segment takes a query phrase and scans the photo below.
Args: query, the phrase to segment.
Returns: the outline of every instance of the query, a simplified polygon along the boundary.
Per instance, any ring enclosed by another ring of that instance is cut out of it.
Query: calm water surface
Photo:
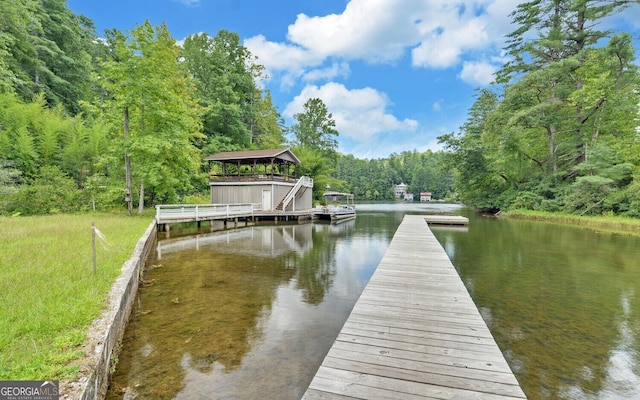
[[[182,236],[159,240],[156,259],[149,264],[125,338],[123,351],[107,398],[170,399],[300,399],[360,294],[378,264],[405,213],[465,213],[456,206],[396,203],[359,205],[357,219],[337,224],[318,223],[262,225]],[[471,216],[469,229],[433,229],[447,251],[530,399],[617,399],[640,398],[640,239],[536,222],[493,219]]]

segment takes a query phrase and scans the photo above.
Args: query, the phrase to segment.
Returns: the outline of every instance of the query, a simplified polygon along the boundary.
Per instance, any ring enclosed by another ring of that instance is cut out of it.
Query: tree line
[[[393,200],[395,184],[407,183],[416,198],[421,191],[430,191],[436,199],[459,200],[473,207],[491,210],[526,208],[587,214],[613,213],[640,216],[638,107],[640,92],[633,39],[629,34],[595,29],[602,21],[638,1],[536,0],[520,4],[511,16],[518,27],[508,38],[508,59],[491,88],[479,90],[466,123],[456,132],[439,137],[445,151],[407,151],[379,159],[364,160],[337,152],[339,134],[331,113],[321,99],[309,99],[288,127],[267,90],[260,88],[265,69],[241,43],[238,34],[221,29],[214,37],[204,33],[191,35],[179,46],[166,26],[144,22],[126,33],[113,29],[98,35],[91,20],[68,10],[65,0],[21,0],[0,3],[0,213],[18,215],[64,212],[126,205],[130,213],[147,205],[172,202],[189,202],[208,191],[208,171],[202,157],[222,151],[290,147],[302,162],[298,172],[315,178],[314,196],[319,199],[326,188],[354,193],[361,200]]]
[[[448,150],[448,163],[456,172],[455,188],[460,200],[475,207],[494,211],[514,208],[568,212],[584,215],[609,213],[640,217],[640,142],[639,127],[640,84],[632,35],[626,33],[598,29],[605,21],[637,1],[593,1],[535,0],[520,4],[512,15],[518,28],[508,36],[507,52],[510,59],[499,72],[495,84],[490,88],[478,91],[467,120],[459,132],[441,136],[440,140]]]
[[[126,204],[130,213],[145,206],[162,202],[177,202],[207,191],[207,166],[202,160],[204,156],[222,151],[290,147],[303,162],[298,173],[313,176],[316,182],[315,197],[320,198],[325,187],[352,189],[362,198],[387,199],[395,179],[410,181],[412,172],[405,172],[397,155],[389,162],[376,161],[365,162],[337,153],[338,134],[332,115],[320,98],[311,99],[304,104],[304,111],[294,116],[294,125],[287,127],[268,91],[260,88],[264,69],[241,43],[238,34],[223,30],[212,36],[205,33],[191,35],[179,46],[165,25],[153,26],[147,21],[128,32],[109,30],[99,37],[91,20],[69,11],[64,0],[22,0],[0,3],[0,211],[6,214],[39,214],[111,207]],[[365,182],[357,175],[366,171],[386,178]],[[365,170],[362,163],[374,166]],[[393,163],[395,173],[388,168]]]

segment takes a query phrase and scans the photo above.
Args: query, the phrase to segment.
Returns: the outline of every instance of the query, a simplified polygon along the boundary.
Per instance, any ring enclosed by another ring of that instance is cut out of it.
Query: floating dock
[[[324,399],[526,399],[525,395],[507,363],[448,256],[429,228],[426,221],[434,216],[406,215],[394,236],[384,256],[302,398],[307,400]]]
[[[430,225],[468,225],[469,221],[466,217],[450,215],[424,215],[425,222]]]

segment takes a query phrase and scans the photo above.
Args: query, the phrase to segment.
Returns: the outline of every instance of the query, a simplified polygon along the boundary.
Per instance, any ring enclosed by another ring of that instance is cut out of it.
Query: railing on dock
[[[237,204],[208,204],[188,205],[184,204],[174,205],[156,205],[156,222],[159,224],[175,222],[197,221],[238,217],[239,216],[250,217],[254,217],[254,212],[263,210],[261,204],[257,203],[241,203]]]
[[[295,186],[291,189],[281,202],[277,208],[278,209],[282,210],[286,209],[287,205],[293,200],[298,192],[302,187],[309,188],[313,188],[313,179],[307,176],[302,176],[297,182]]]

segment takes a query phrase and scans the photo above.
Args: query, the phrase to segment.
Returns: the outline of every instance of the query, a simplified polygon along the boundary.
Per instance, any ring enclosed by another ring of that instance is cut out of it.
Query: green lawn
[[[112,284],[119,275],[122,265],[132,254],[135,245],[144,233],[153,218],[149,215],[131,217],[122,213],[98,213],[93,214],[28,217],[0,217],[0,380],[72,378],[78,372],[73,362],[81,356],[80,347],[83,343],[90,323],[98,316],[105,305],[106,296]],[[97,239],[97,271],[94,276],[92,263],[91,228],[92,220],[108,241],[104,245]]]
[[[640,219],[626,217],[612,216],[580,216],[572,214],[554,213],[538,211],[520,210],[506,212],[504,215],[510,218],[517,218],[555,222],[564,224],[577,225],[604,231],[621,233],[625,234],[640,235]]]

